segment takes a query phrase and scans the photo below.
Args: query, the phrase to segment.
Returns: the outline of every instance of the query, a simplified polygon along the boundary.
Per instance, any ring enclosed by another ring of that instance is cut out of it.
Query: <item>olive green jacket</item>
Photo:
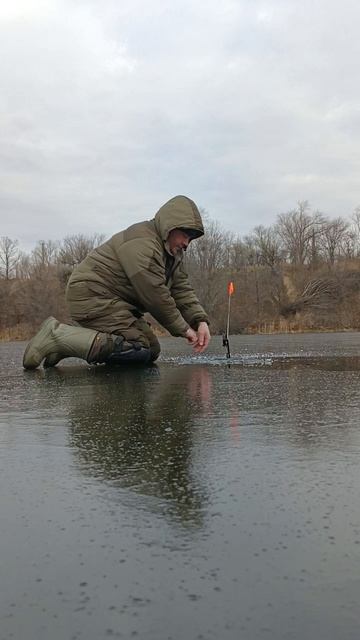
[[[175,257],[169,252],[167,241],[169,231],[181,227],[196,230],[200,237],[204,232],[201,216],[194,202],[185,196],[176,196],[163,205],[156,214],[154,219],[135,224],[113,236],[106,242],[91,252],[74,270],[69,280],[67,291],[67,300],[72,318],[83,326],[111,333],[120,333],[130,328],[135,319],[147,311],[166,329],[174,336],[184,336],[189,326],[196,329],[200,321],[208,322],[208,318],[188,280],[182,264],[182,252]]]

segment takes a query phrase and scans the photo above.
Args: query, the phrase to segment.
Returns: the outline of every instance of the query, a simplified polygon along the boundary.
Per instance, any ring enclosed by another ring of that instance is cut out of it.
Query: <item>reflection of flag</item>
[[[231,296],[234,292],[234,284],[231,280],[228,284],[228,295]]]

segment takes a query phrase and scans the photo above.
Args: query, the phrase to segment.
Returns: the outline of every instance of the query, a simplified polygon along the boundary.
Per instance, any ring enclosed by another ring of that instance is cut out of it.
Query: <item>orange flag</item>
[[[234,287],[234,284],[231,280],[228,284],[228,294],[229,296],[233,295],[234,291],[235,291]]]

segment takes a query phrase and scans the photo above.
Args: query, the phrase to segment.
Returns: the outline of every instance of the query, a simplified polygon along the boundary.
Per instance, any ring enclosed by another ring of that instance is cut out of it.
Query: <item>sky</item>
[[[270,226],[279,214],[294,209],[299,201],[308,200],[312,209],[331,217],[349,217],[360,204],[360,4],[358,0],[258,0],[14,0],[0,4],[0,235],[15,239],[27,250],[40,240],[60,240],[69,235],[98,233],[109,236],[132,223],[152,218],[161,205],[176,194],[188,195],[226,230],[243,236],[259,225]]]

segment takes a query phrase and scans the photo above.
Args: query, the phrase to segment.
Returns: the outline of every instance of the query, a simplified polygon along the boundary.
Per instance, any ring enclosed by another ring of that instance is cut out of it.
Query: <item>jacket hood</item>
[[[200,213],[196,205],[192,200],[185,196],[175,196],[163,205],[158,211],[155,216],[155,225],[157,230],[160,234],[164,242],[166,242],[169,232],[176,228],[186,228],[196,231],[199,237],[204,235],[204,229]]]

